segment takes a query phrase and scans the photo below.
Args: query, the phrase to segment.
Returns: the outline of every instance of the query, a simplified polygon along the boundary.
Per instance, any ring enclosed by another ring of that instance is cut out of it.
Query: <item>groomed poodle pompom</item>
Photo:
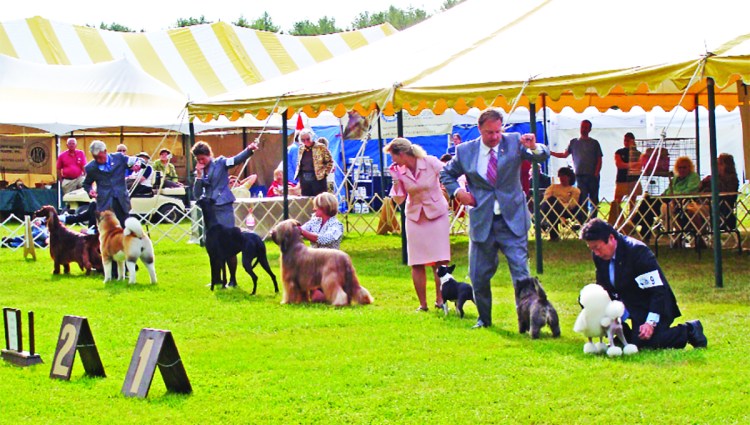
[[[622,327],[621,318],[625,311],[624,305],[619,301],[611,300],[606,290],[597,284],[589,284],[582,289],[580,295],[580,302],[583,308],[574,325],[574,331],[583,334],[588,340],[583,349],[585,354],[596,354],[605,352],[610,357],[635,354],[638,350],[634,344],[627,344]],[[614,345],[613,340],[616,335],[625,345],[624,349]],[[609,344],[603,342],[603,336],[607,336]],[[599,338],[599,342],[593,343],[593,338]]]

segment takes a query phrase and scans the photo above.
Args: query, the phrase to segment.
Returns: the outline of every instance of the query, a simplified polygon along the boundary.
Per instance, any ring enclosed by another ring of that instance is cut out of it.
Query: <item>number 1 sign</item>
[[[192,392],[192,388],[175,344],[171,331],[145,328],[140,332],[121,392],[126,396],[147,397],[157,364],[168,391],[187,394]]]

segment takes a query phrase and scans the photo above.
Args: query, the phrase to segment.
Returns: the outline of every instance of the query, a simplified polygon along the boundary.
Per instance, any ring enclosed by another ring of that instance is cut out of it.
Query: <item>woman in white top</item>
[[[339,249],[343,236],[343,224],[337,219],[336,215],[338,211],[338,202],[336,198],[332,193],[324,192],[317,195],[312,202],[315,210],[314,215],[308,222],[301,226],[301,232],[303,237],[311,242],[311,246],[315,248],[324,248]]]

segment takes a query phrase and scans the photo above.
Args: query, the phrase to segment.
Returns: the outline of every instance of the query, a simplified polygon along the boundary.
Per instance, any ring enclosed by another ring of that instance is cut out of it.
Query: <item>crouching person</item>
[[[672,327],[673,321],[681,315],[674,295],[652,251],[643,243],[633,238],[620,234],[606,221],[596,218],[587,222],[582,229],[580,238],[586,242],[593,255],[593,259],[596,269],[596,282],[607,290],[611,298],[623,301],[632,322],[632,335],[626,335],[628,342],[635,344],[640,348],[684,348],[687,343],[698,349],[708,346],[700,320],[694,320]]]

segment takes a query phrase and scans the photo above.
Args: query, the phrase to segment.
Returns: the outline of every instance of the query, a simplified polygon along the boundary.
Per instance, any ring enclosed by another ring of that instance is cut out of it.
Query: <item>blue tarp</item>
[[[351,158],[356,158],[362,143],[359,139],[343,141],[344,156],[342,159],[342,143],[341,128],[337,126],[322,126],[320,127],[311,127],[317,137],[325,137],[329,142],[329,149],[337,165],[335,177],[336,187],[340,187],[343,179],[344,164]],[[450,134],[421,136],[408,137],[410,141],[421,146],[430,154],[440,158],[446,151],[450,142]],[[464,141],[476,139],[479,135],[478,127],[474,124],[453,126],[452,133],[459,133]],[[373,168],[380,166],[380,151],[377,138],[367,142],[363,155],[372,159]],[[520,123],[512,125],[503,131],[510,132],[528,133],[530,128],[530,123]],[[537,121],[537,140],[542,142],[544,133],[543,122]],[[389,155],[384,155],[386,163],[384,170],[391,164]],[[384,146],[393,139],[383,139]],[[543,164],[542,169],[546,170],[546,164]]]

